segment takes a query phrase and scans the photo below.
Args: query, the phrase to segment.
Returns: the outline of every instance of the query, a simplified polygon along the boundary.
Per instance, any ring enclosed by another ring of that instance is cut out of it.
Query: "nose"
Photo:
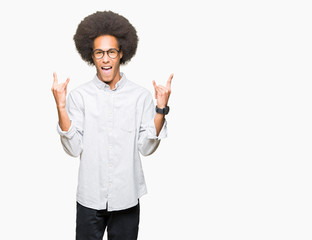
[[[107,51],[106,53],[105,51],[102,59],[103,63],[105,63],[109,62],[109,59]]]

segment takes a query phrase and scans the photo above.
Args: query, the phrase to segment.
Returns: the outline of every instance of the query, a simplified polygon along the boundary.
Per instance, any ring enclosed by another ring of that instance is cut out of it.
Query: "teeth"
[[[112,67],[102,67],[102,69],[110,69]]]

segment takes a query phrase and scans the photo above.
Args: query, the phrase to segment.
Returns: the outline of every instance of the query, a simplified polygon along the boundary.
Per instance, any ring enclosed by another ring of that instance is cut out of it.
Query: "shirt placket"
[[[108,206],[110,206],[112,197],[113,179],[114,150],[113,139],[113,133],[114,113],[114,93],[113,91],[109,91],[108,111],[108,123],[107,127],[108,135],[108,161],[107,165],[108,169],[107,174],[108,172],[108,187],[107,196]]]

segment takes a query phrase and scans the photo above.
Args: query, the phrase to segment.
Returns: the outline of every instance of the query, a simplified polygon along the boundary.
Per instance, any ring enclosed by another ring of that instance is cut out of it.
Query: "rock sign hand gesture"
[[[157,101],[157,106],[160,108],[164,108],[167,106],[169,98],[171,91],[171,83],[173,76],[173,74],[171,74],[166,84],[166,87],[165,87],[161,85],[156,85],[156,83],[157,82],[153,81],[153,85],[155,90],[155,98]]]
[[[56,73],[54,71],[53,75],[54,79],[52,88],[51,89],[52,91],[56,102],[57,108],[65,108],[66,103],[67,87],[68,84],[70,79],[68,77],[67,80],[63,83],[58,83],[58,81]]]

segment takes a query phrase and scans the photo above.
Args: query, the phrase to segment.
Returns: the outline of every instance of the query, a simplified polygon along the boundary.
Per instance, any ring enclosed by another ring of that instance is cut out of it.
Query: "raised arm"
[[[153,83],[155,91],[155,98],[157,101],[157,107],[162,109],[166,107],[168,103],[169,98],[171,93],[171,83],[173,76],[173,74],[171,74],[166,84],[166,86],[158,85],[157,86],[155,81],[153,81]],[[156,135],[159,136],[159,134],[163,126],[164,122],[164,115],[162,114],[157,113],[155,116],[154,121],[156,129]]]
[[[138,144],[139,150],[142,155],[147,156],[155,152],[158,147],[160,143],[160,140],[167,137],[167,123],[165,118],[163,114],[156,113],[154,103],[151,94],[146,96],[144,103],[144,108],[142,120],[140,127]],[[167,82],[166,87],[160,85],[156,85],[154,80],[153,83],[155,90],[155,97],[157,100],[157,105],[159,108],[163,108],[167,106],[169,97],[171,92],[171,81],[173,77],[173,74],[171,74]]]

